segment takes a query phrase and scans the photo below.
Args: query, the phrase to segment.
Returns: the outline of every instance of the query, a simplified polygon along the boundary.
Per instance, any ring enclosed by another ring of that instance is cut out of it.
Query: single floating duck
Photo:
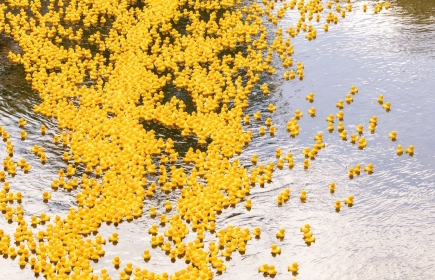
[[[335,192],[336,187],[335,182],[331,182],[333,183],[330,183],[329,187],[328,187],[331,193]]]
[[[373,169],[374,167],[372,163],[369,163],[368,165],[364,167],[364,171],[368,172],[369,174],[373,173]]]
[[[274,254],[280,254],[281,252],[281,248],[279,248],[276,244],[272,244],[271,247],[271,253]]]
[[[310,93],[306,96],[306,100],[310,101],[308,102],[313,102],[314,100],[314,95],[312,92]]]
[[[348,206],[352,206],[354,202],[354,198],[351,194],[347,199],[345,199],[344,203],[348,205]]]
[[[335,205],[334,203],[334,207],[337,211],[338,210],[342,207],[340,200],[336,200]]]
[[[402,146],[400,145],[399,144],[396,150],[397,155],[399,155],[399,156],[403,154],[404,151],[403,150]]]
[[[295,263],[291,263],[293,264],[288,266],[288,271],[292,272],[293,273],[297,273],[298,271],[298,263],[294,262]]]
[[[307,195],[306,190],[302,190],[301,193],[300,197],[301,201],[303,201],[307,199]]]
[[[415,146],[411,145],[406,149],[406,153],[408,153],[411,157],[414,153],[414,147]]]
[[[390,102],[387,102],[381,106],[388,111],[392,110],[391,109],[391,103]]]
[[[377,101],[379,102],[377,103],[383,104],[384,98],[384,97],[381,93],[380,96],[379,96]]]
[[[354,94],[358,93],[358,90],[355,85],[352,85],[351,88],[351,93]]]
[[[392,131],[392,132],[388,134],[388,137],[392,139],[392,141],[395,141],[397,137],[397,132],[396,131]]]
[[[336,107],[340,109],[343,109],[344,107],[344,101],[343,100],[339,100],[337,104],[336,102]]]
[[[308,111],[309,114],[313,117],[314,117],[316,113],[316,109],[313,107],[311,107]]]

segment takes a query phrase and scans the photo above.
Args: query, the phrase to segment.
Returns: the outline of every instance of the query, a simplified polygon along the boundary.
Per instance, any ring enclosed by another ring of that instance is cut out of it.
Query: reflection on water
[[[432,92],[435,87],[435,1],[391,1],[392,9],[377,15],[362,12],[362,2],[357,2],[352,13],[326,34],[320,31],[317,39],[309,43],[302,36],[291,40],[295,47],[294,61],[304,61],[306,77],[303,81],[283,82],[282,69],[269,81],[274,92],[268,97],[254,93],[250,98],[250,113],[267,110],[264,104],[275,103],[278,110],[271,116],[278,130],[274,138],[256,135],[260,124],[254,121],[245,128],[254,130],[254,140],[240,156],[242,163],[249,167],[252,154],[257,153],[262,164],[275,160],[274,150],[280,146],[285,153],[292,151],[297,164],[291,171],[287,167],[277,171],[272,183],[252,189],[251,195],[253,206],[249,212],[241,204],[223,211],[217,221],[217,228],[229,225],[252,228],[258,226],[262,228],[261,238],[248,243],[245,255],[234,254],[221,279],[262,279],[256,268],[265,263],[274,264],[279,272],[275,279],[289,279],[288,265],[297,261],[300,266],[298,279],[432,279],[435,272],[435,238],[433,226],[435,219],[435,173],[432,129],[435,125],[434,96]],[[63,151],[52,143],[52,134],[40,137],[39,128],[41,124],[47,125],[52,133],[56,132],[56,123],[32,114],[32,108],[40,99],[25,82],[23,68],[12,66],[6,59],[7,52],[15,47],[10,39],[2,36],[0,40],[0,124],[11,133],[17,159],[23,157],[34,167],[28,175],[19,174],[10,181],[12,188],[25,194],[22,204],[28,216],[44,211],[53,215],[62,215],[75,203],[74,192],[57,191],[48,204],[41,203],[41,193],[48,188],[58,169],[64,165],[59,159]],[[106,256],[95,266],[97,271],[106,266],[117,277],[111,264],[113,256],[118,255],[124,261],[159,272],[171,272],[186,266],[180,259],[173,264],[161,250],[152,250],[147,230],[155,221],[145,216],[130,223],[125,222],[116,227],[121,236],[119,244],[105,246]],[[337,132],[327,133],[325,117],[336,113],[335,102],[344,98],[353,83],[360,89],[353,104],[344,108],[346,129],[353,132],[359,123],[366,127],[373,114],[379,117],[379,126],[374,134],[364,133],[369,145],[363,151],[340,139]],[[322,130],[327,147],[321,151],[308,170],[303,170],[301,149],[313,145],[313,136]],[[33,279],[29,269],[20,270],[16,261],[0,259],[0,279]],[[313,105],[317,110],[317,117],[304,116],[300,121],[301,133],[297,138],[290,138],[285,130],[286,124],[297,108],[306,113]],[[160,192],[146,205],[144,213],[153,205],[161,212],[164,201],[169,198],[174,206],[180,192],[173,192],[168,196]],[[373,163],[376,169],[371,176],[364,172],[350,180],[346,171],[357,164]],[[35,143],[45,147],[49,160],[44,167],[28,149]],[[316,241],[309,247],[304,243],[299,228],[306,223],[311,225]],[[352,194],[356,199],[352,209],[345,206],[337,214],[332,207],[336,199],[342,200]],[[416,147],[416,153],[412,158],[405,154],[399,157],[394,153],[398,143],[405,147],[412,144]],[[18,120],[21,116],[27,119],[29,136],[23,143],[19,138]],[[158,129],[157,137],[170,137],[179,142],[180,152],[185,151],[184,141],[170,130]],[[285,188],[291,188],[291,199],[278,208],[275,198]],[[381,92],[392,105],[392,111],[387,114],[376,101]],[[269,246],[276,242],[282,249],[282,254],[272,257]],[[105,237],[115,230],[114,224],[101,227],[101,232]],[[276,239],[275,234],[281,226],[286,229],[286,237],[281,241]],[[147,264],[141,257],[144,249],[150,249],[153,257]],[[387,134],[393,130],[398,130],[398,142],[391,142]],[[9,233],[14,233],[5,220],[0,218],[0,227]],[[307,190],[308,198],[306,203],[300,203],[299,196],[302,189]],[[315,92],[315,101],[311,104],[304,99],[309,92]],[[329,193],[328,186],[333,180],[338,187],[334,194]],[[2,159],[5,153],[5,145],[0,145]]]

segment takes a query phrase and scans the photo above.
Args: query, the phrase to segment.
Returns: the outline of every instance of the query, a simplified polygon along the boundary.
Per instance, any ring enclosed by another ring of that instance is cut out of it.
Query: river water
[[[265,163],[275,160],[275,149],[279,147],[286,153],[293,152],[296,166],[291,170],[286,167],[275,172],[273,183],[252,189],[251,195],[253,206],[249,212],[242,204],[225,210],[217,219],[217,229],[231,225],[251,228],[259,226],[263,232],[260,239],[249,241],[245,255],[235,253],[227,264],[227,271],[216,279],[260,279],[264,277],[256,269],[264,263],[274,264],[278,271],[275,279],[291,279],[287,266],[298,261],[300,269],[296,279],[432,279],[435,272],[435,153],[433,149],[435,117],[435,0],[408,1],[391,1],[391,9],[375,15],[371,9],[364,13],[361,6],[366,3],[370,6],[376,2],[354,2],[354,10],[324,33],[319,23],[317,39],[309,42],[302,35],[291,40],[295,50],[294,61],[302,61],[305,66],[305,80],[285,81],[282,77],[284,70],[278,68],[277,73],[266,81],[272,90],[268,97],[254,91],[249,100],[251,114],[257,111],[267,112],[267,104],[272,102],[278,107],[272,118],[278,130],[274,137],[254,135],[253,140],[239,157],[242,163],[249,168],[252,153],[258,154],[260,162]],[[11,133],[17,159],[23,157],[34,167],[29,174],[17,176],[9,181],[14,191],[21,191],[24,195],[22,204],[28,217],[44,211],[53,215],[63,215],[75,202],[74,193],[58,190],[47,205],[42,202],[41,193],[48,189],[57,172],[64,164],[61,160],[62,149],[53,144],[52,135],[58,133],[56,123],[33,114],[32,107],[40,102],[38,95],[32,92],[21,67],[11,65],[6,58],[8,52],[17,48],[11,39],[0,34],[0,125]],[[174,263],[160,250],[151,249],[147,229],[155,222],[146,216],[129,223],[121,223],[116,229],[120,234],[120,241],[116,246],[106,245],[106,256],[95,265],[95,272],[106,266],[116,279],[119,275],[113,268],[111,261],[116,254],[124,261],[157,272],[171,272],[186,266],[180,259]],[[336,130],[329,134],[325,117],[337,113],[336,102],[344,98],[353,84],[359,89],[352,104],[344,107],[346,130],[354,134],[357,124],[368,125],[368,120],[374,115],[378,116],[378,126],[374,134],[364,133],[368,143],[364,151],[349,142],[342,141]],[[21,270],[16,262],[0,257],[0,279],[33,279],[33,274],[29,268]],[[326,147],[306,171],[302,166],[303,157],[301,150],[314,144],[313,138],[321,130]],[[302,131],[298,137],[291,138],[285,128],[297,108],[305,113],[299,122]],[[364,172],[350,180],[347,170],[358,163],[365,165],[372,162],[375,167],[372,176]],[[45,147],[49,159],[44,167],[28,148],[35,144]],[[306,223],[311,225],[316,241],[309,246],[304,243],[299,228]],[[353,207],[344,206],[339,213],[335,213],[333,205],[336,199],[342,200],[351,194],[356,198]],[[17,122],[20,117],[27,119],[29,136],[24,142],[20,140]],[[275,199],[284,188],[290,188],[292,196],[288,202],[278,207]],[[398,157],[395,151],[399,143],[405,148],[412,144],[417,152],[411,157],[406,153]],[[156,197],[150,202],[145,203],[145,211],[152,205],[161,210],[167,197]],[[388,113],[378,104],[377,99],[380,94],[393,105]],[[1,217],[0,228],[12,234],[15,227]],[[282,255],[271,256],[269,246],[276,242],[282,249]],[[144,249],[150,249],[153,257],[147,264],[140,258]],[[115,230],[115,226],[104,225],[99,232],[106,237]],[[281,242],[274,235],[281,226],[286,229],[286,237]],[[40,124],[46,124],[50,133],[43,137],[39,133]],[[300,202],[299,194],[304,188],[309,196],[305,204]],[[398,132],[397,142],[392,142],[387,134],[394,130]],[[304,97],[310,92],[315,93],[315,101],[309,104]],[[307,110],[314,106],[317,110],[315,119],[308,116]],[[337,187],[335,194],[329,193],[328,184],[334,181]],[[253,121],[247,128],[258,132],[259,123]],[[168,197],[174,206],[179,194],[173,193]],[[0,145],[2,160],[5,155],[5,145]],[[162,137],[177,137],[163,132]],[[285,16],[290,20],[294,14],[290,13]],[[281,22],[285,28],[286,18]]]

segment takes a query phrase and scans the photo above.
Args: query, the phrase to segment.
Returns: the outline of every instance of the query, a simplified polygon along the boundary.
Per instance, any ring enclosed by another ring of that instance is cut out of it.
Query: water
[[[306,78],[302,81],[284,81],[282,68],[267,81],[273,91],[267,98],[261,93],[251,95],[249,112],[263,111],[263,121],[268,114],[265,104],[274,102],[278,110],[271,116],[278,131],[273,138],[267,135],[259,137],[257,133],[260,124],[253,120],[247,128],[255,131],[253,140],[240,156],[242,163],[249,167],[252,154],[257,153],[262,164],[275,160],[275,148],[280,147],[286,153],[293,152],[296,165],[291,171],[286,167],[275,172],[273,183],[253,188],[251,194],[253,207],[249,212],[241,204],[223,211],[216,223],[218,229],[230,225],[253,228],[260,225],[263,233],[260,240],[251,240],[244,255],[233,253],[232,260],[226,263],[228,270],[216,279],[260,279],[264,276],[256,271],[264,263],[274,264],[278,271],[275,279],[289,279],[291,275],[286,267],[293,262],[299,262],[300,268],[296,279],[431,279],[435,269],[435,238],[433,226],[435,219],[435,191],[433,139],[432,129],[435,125],[434,95],[435,79],[435,0],[409,1],[391,1],[392,9],[374,15],[369,7],[367,14],[362,12],[362,2],[355,2],[353,11],[325,34],[319,26],[317,39],[310,42],[301,36],[291,40],[295,48],[294,61],[304,62]],[[20,191],[25,195],[22,204],[28,216],[44,211],[53,215],[63,215],[74,203],[74,194],[58,190],[48,204],[42,203],[41,192],[47,190],[58,169],[65,165],[60,160],[62,149],[52,144],[52,135],[57,132],[55,122],[33,115],[32,108],[40,100],[24,80],[25,75],[21,67],[11,65],[6,59],[7,51],[16,48],[10,39],[0,35],[0,124],[11,134],[15,149],[14,158],[24,157],[34,167],[28,175],[19,174],[10,181],[13,191]],[[106,245],[106,256],[95,265],[95,271],[107,266],[117,279],[111,264],[112,256],[119,255],[123,261],[159,272],[171,272],[186,266],[180,259],[173,264],[160,249],[154,250],[150,248],[147,230],[154,221],[145,216],[130,223],[122,223],[116,229],[120,234],[120,242],[116,246]],[[342,109],[345,114],[344,125],[350,134],[360,122],[366,128],[372,115],[377,115],[379,119],[376,134],[363,133],[369,143],[363,151],[340,139],[336,130],[331,134],[327,132],[325,117],[338,112],[335,103],[346,96],[352,83],[359,89],[352,104]],[[327,147],[321,151],[308,170],[303,170],[301,149],[314,145],[313,136],[322,130]],[[31,269],[20,270],[16,261],[0,258],[0,278],[17,279],[32,279]],[[297,108],[305,114],[300,122],[301,134],[292,139],[285,130],[286,124]],[[365,164],[373,163],[375,167],[372,176],[364,172],[350,180],[346,171],[358,163]],[[309,222],[317,241],[307,248],[298,229]],[[49,160],[44,167],[28,149],[35,144],[45,146]],[[350,194],[355,195],[355,205],[351,208],[344,206],[338,214],[332,207],[336,199],[344,200]],[[26,128],[30,136],[21,143],[17,121],[22,116],[30,123]],[[406,154],[398,157],[395,152],[398,143],[405,147],[414,144],[416,152],[412,158]],[[286,187],[290,188],[292,197],[279,208],[275,200],[278,194]],[[157,206],[160,213],[166,197],[158,197],[145,204],[144,214],[151,205]],[[382,93],[393,109],[388,113],[378,104],[377,97]],[[271,243],[277,243],[282,249],[282,254],[274,257],[269,253]],[[281,226],[287,230],[284,241],[276,240],[275,234]],[[152,260],[145,264],[141,256],[144,249],[151,249]],[[1,218],[0,227],[11,234],[14,228]],[[116,227],[103,225],[100,232],[107,237]],[[48,126],[50,133],[42,137],[38,131],[42,123]],[[392,142],[387,136],[393,130],[398,130],[398,141]],[[300,203],[299,196],[302,189],[307,190],[307,203]],[[315,101],[311,105],[304,98],[310,92],[315,93]],[[333,195],[329,193],[328,186],[333,180],[338,188]],[[308,116],[307,110],[314,106],[317,111],[315,119]],[[178,194],[172,192],[169,198],[174,205]],[[0,145],[0,153],[4,159],[5,145]],[[285,16],[290,20],[293,13]],[[282,23],[285,29],[286,19]]]

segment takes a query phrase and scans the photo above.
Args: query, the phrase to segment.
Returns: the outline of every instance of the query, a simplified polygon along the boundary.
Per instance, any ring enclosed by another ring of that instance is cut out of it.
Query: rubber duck
[[[272,121],[270,117],[268,117],[265,122],[265,125],[268,126],[272,125]]]
[[[312,92],[310,93],[306,96],[306,100],[310,101],[308,102],[313,102],[314,100],[314,95]]]
[[[358,136],[356,134],[352,134],[351,137],[351,143],[356,143],[357,140],[358,142]]]
[[[112,264],[115,266],[119,266],[121,263],[120,257],[119,256],[115,256],[112,261]]]
[[[334,182],[330,183],[329,187],[328,187],[331,193],[335,192],[336,186]]]
[[[164,207],[167,212],[171,211],[172,210],[172,206],[169,200],[166,200]]]
[[[258,227],[257,227],[253,229],[253,234],[257,237],[259,237],[261,234],[261,229]]]
[[[268,273],[269,275],[274,276],[278,273],[277,270],[276,270],[274,265],[270,265],[269,268]]]
[[[263,136],[265,134],[265,130],[264,126],[261,126],[259,130],[260,137],[261,136]]]
[[[369,120],[369,123],[371,123],[375,125],[377,124],[377,119],[378,121],[377,116],[373,115],[375,116],[371,116],[373,117]]]
[[[156,235],[158,232],[158,226],[155,224],[153,224],[151,228],[148,230],[149,234]]]
[[[367,146],[367,142],[365,138],[363,137],[361,137],[358,141],[358,145],[360,149],[362,149]]]
[[[164,214],[163,213],[160,217],[160,223],[163,224],[167,223],[169,222],[169,218]]]
[[[285,236],[285,230],[284,228],[280,228],[278,232],[276,233],[276,237],[279,239],[283,239]]]
[[[348,172],[349,177],[353,177],[355,174],[354,168],[350,168]]]
[[[361,171],[361,164],[358,163],[358,165],[357,163],[354,169],[355,174],[359,175]]]
[[[339,111],[336,115],[336,118],[341,121],[343,121],[344,117],[344,112],[343,111]]]
[[[334,115],[332,114],[330,114],[327,118],[326,116],[326,121],[330,123],[333,123],[335,118],[334,119]]]
[[[351,93],[354,94],[358,93],[358,90],[355,85],[352,85],[351,88]]]
[[[385,97],[381,94],[380,94],[377,100],[379,102],[377,103],[383,104],[384,98]]]
[[[313,107],[311,107],[308,111],[308,112],[312,117],[315,116],[316,112],[316,109]]]
[[[334,130],[334,126],[333,122],[329,122],[328,125],[327,129],[330,133]]]
[[[361,134],[359,135],[363,134],[364,128],[362,124],[359,124],[356,128],[357,133]]]
[[[275,126],[272,125],[271,127],[270,125],[269,132],[271,135],[275,135],[273,134],[276,133],[276,129]]]
[[[50,199],[51,198],[51,194],[47,191],[44,191],[43,194],[43,200],[46,201]]]
[[[414,153],[414,147],[415,146],[411,145],[406,149],[406,153],[408,153],[411,157]]]
[[[151,257],[149,250],[144,250],[144,252],[142,256],[142,257],[144,260],[148,260],[152,258]]]
[[[133,271],[133,264],[129,262],[128,264],[127,262],[125,269],[124,267],[124,271],[128,274],[131,274]]]
[[[344,141],[347,140],[347,132],[348,131],[344,130],[339,134],[340,138]]]
[[[252,203],[251,199],[247,199],[246,203],[245,204],[245,208],[250,209],[252,208]]]
[[[388,111],[392,110],[391,109],[391,103],[390,102],[387,102],[381,106]]]
[[[20,127],[24,127],[27,123],[27,121],[25,119],[21,118],[19,120],[19,125]]]
[[[293,261],[292,265],[289,265],[288,267],[288,271],[293,273],[297,273],[298,271],[298,263],[294,262]]]
[[[306,190],[302,190],[301,192],[300,199],[303,201],[307,199],[307,197]]]
[[[353,98],[351,94],[347,94],[345,99],[348,104],[352,102],[353,102]]]
[[[295,118],[297,118],[297,119],[302,117],[303,115],[303,114],[300,110],[296,110],[295,113]]]
[[[264,273],[268,273],[269,271],[269,266],[268,264],[264,264],[258,268],[258,271]]]
[[[258,111],[254,114],[254,118],[258,121],[261,120],[261,115],[260,111]]]
[[[21,129],[20,136],[23,141],[27,136],[28,134],[26,131],[22,130]]]
[[[254,165],[257,164],[258,160],[258,158],[257,154],[253,154],[252,159],[251,157],[251,161]]]
[[[155,206],[151,206],[149,212],[151,217],[155,217],[157,214],[157,212]]]
[[[392,141],[395,141],[397,137],[397,132],[395,131],[393,131],[387,135],[389,136],[387,137],[391,138]]]
[[[303,165],[306,170],[310,165],[310,161],[307,159],[305,159]]]
[[[364,167],[364,171],[368,172],[369,174],[373,173],[373,169],[374,167],[372,163],[369,163],[368,165]]]
[[[350,206],[352,206],[354,201],[354,197],[351,195],[346,199],[345,199],[344,203]]]
[[[399,155],[399,156],[403,154],[404,151],[403,150],[402,146],[400,145],[399,144],[396,150],[397,155]]]
[[[268,110],[271,114],[272,113],[276,110],[276,107],[273,105],[275,104],[270,103],[268,106]]]
[[[334,205],[335,209],[338,210],[342,207],[340,200],[336,200],[336,201]]]
[[[363,4],[363,11],[366,12],[367,10],[367,4]]]
[[[114,232],[112,234],[108,239],[109,241],[113,243],[118,242],[119,238],[118,233]]]
[[[45,125],[41,125],[40,130],[41,134],[44,135],[46,133],[47,129]]]
[[[343,109],[344,105],[344,101],[343,100],[339,100],[336,104],[336,107],[340,109]]]

